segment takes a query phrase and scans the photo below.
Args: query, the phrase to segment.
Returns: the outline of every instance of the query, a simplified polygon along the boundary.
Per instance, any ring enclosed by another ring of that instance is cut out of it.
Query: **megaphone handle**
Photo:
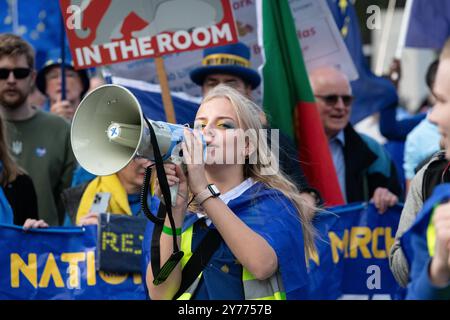
[[[170,187],[171,199],[172,207],[175,207],[176,203],[177,195],[178,194],[179,184],[177,183]]]
[[[179,186],[178,182],[171,187],[170,188],[171,198],[172,206],[173,208],[176,204],[176,201],[178,193]],[[182,158],[177,156],[172,155],[169,159],[170,162],[176,165],[178,165],[182,164]]]

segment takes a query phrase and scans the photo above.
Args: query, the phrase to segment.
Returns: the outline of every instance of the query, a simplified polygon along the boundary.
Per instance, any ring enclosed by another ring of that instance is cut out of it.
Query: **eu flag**
[[[351,83],[353,95],[356,97],[352,107],[351,121],[353,124],[376,112],[384,108],[398,103],[398,98],[395,87],[389,80],[377,76],[372,73],[362,52],[362,46],[358,20],[353,4],[348,0],[327,0],[337,26],[341,31],[344,41],[354,62],[359,74],[359,78]]]
[[[446,40],[450,35],[450,5],[449,1],[425,0],[414,0],[412,5],[410,18],[405,45],[407,47],[427,48],[440,49],[442,48]]]
[[[47,51],[60,47],[61,18],[61,13],[58,1],[14,0],[0,0],[0,33],[13,33],[20,36],[32,44],[36,52],[36,68],[38,69],[45,63]]]

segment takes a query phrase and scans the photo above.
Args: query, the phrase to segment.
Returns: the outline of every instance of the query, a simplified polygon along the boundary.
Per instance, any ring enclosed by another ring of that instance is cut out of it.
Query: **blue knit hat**
[[[238,43],[215,47],[208,48],[204,50],[203,55],[202,66],[191,71],[190,76],[191,80],[201,87],[207,75],[220,73],[233,75],[239,77],[253,89],[257,88],[261,81],[261,79],[257,71],[253,70],[250,65],[250,49],[245,44],[238,42]]]

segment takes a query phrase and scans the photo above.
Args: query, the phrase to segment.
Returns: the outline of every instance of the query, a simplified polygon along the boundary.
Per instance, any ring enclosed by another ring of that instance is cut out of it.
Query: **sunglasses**
[[[325,103],[326,105],[331,106],[335,106],[340,98],[342,99],[343,104],[347,107],[348,107],[352,104],[353,100],[354,97],[350,95],[315,95],[315,97],[321,98]]]
[[[0,79],[4,80],[8,78],[11,72],[12,72],[16,80],[17,79],[23,79],[29,76],[32,70],[28,68],[13,68],[15,69],[0,68]]]

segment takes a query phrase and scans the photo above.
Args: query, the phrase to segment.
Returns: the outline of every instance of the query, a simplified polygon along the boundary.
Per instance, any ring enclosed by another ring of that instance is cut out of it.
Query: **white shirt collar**
[[[226,204],[242,195],[242,194],[250,188],[255,184],[255,181],[251,178],[247,178],[247,179],[242,182],[242,183],[223,194],[222,194],[218,197]],[[207,215],[200,213],[196,213],[199,218],[205,217]],[[211,220],[208,218],[206,222],[208,226],[211,224]]]

